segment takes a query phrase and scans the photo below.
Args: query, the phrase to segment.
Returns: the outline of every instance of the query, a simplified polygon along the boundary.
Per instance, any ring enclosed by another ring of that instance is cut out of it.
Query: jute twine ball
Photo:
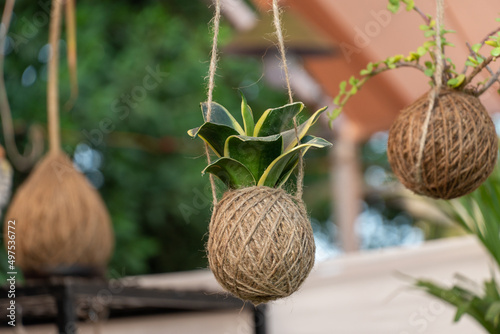
[[[309,274],[314,264],[315,248],[313,232],[303,202],[287,194],[284,190],[260,186],[256,186],[227,192],[215,207],[209,227],[209,237],[207,246],[209,265],[218,282],[227,290],[239,298],[251,301],[255,305],[288,296],[297,290]]]
[[[388,158],[393,171],[404,186],[416,193],[434,198],[451,199],[465,195],[475,190],[491,174],[497,161],[498,141],[494,125],[486,110],[477,97],[466,92],[444,89],[439,94],[431,114],[419,171],[418,166],[418,157],[424,122],[429,104],[428,94],[424,95],[411,105],[402,111],[390,129],[388,143]]]
[[[5,216],[4,229],[4,241],[6,245],[8,241],[7,226],[9,220],[15,220],[16,244],[16,265],[21,268],[26,276],[37,275],[59,271],[63,268],[72,268],[76,267],[91,268],[99,272],[104,270],[110,257],[113,248],[114,240],[110,217],[106,208],[98,192],[92,187],[84,176],[74,168],[71,160],[64,154],[60,152],[51,152],[40,161],[24,184],[19,187]]]

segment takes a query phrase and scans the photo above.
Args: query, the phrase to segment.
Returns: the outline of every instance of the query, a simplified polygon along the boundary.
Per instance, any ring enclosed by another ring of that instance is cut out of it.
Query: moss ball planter
[[[348,80],[340,83],[340,90],[333,102],[338,106],[329,114],[332,120],[336,118],[350,98],[355,95],[370,78],[386,71],[404,67],[417,69],[430,79],[431,90],[401,112],[390,128],[387,153],[389,162],[395,175],[404,186],[417,194],[439,199],[451,199],[463,196],[477,189],[491,174],[497,161],[498,140],[493,122],[478,98],[500,79],[500,70],[494,71],[489,67],[500,55],[500,28],[490,33],[479,43],[472,45],[466,44],[470,52],[461,71],[445,53],[445,48],[455,46],[446,39],[446,35],[455,31],[446,29],[438,22],[443,22],[444,9],[439,4],[437,8],[439,18],[434,19],[417,8],[414,1],[400,0],[390,0],[388,6],[389,10],[396,14],[403,3],[407,11],[415,11],[424,21],[420,28],[428,40],[414,52],[391,56],[382,61],[370,63],[360,73],[360,78],[353,76]],[[480,82],[475,78],[487,70],[491,76]],[[485,55],[481,50],[484,46],[494,47]]]
[[[419,172],[417,163],[420,144],[420,139],[423,135],[422,131],[430,101],[427,93],[401,112],[389,130],[388,149],[388,158],[393,171],[400,181],[409,189],[416,193],[434,198],[449,199],[465,195],[475,190],[491,174],[497,161],[498,141],[493,122],[478,98],[472,94],[467,92],[445,89],[440,91],[431,114]]]
[[[313,232],[303,203],[281,189],[265,187],[250,187],[226,192],[220,202],[215,206],[209,229],[209,237],[207,247],[209,264],[218,282],[227,290],[241,298],[257,304],[288,296],[298,289],[309,274],[314,264],[315,248]]]
[[[51,152],[40,161],[26,181],[19,187],[5,216],[4,231],[4,242],[8,246],[8,220],[15,220],[16,242],[16,265],[20,267],[26,277],[40,277],[56,275],[94,275],[103,276],[114,246],[114,239],[110,216],[98,192],[90,185],[85,176],[75,169],[71,160],[61,152]]]
[[[187,131],[192,137],[202,138],[218,158],[204,169],[221,180],[228,188],[220,201],[215,203],[209,229],[207,252],[210,268],[221,286],[239,298],[258,304],[289,296],[301,286],[314,265],[315,249],[313,232],[302,199],[290,195],[282,188],[298,164],[299,155],[304,155],[310,147],[323,148],[331,145],[326,140],[305,134],[326,108],[319,109],[307,120],[294,129],[293,120],[305,106],[299,102],[266,110],[258,121],[254,122],[252,111],[243,97],[241,112],[244,123],[242,127],[223,106],[213,102],[209,113],[207,104],[201,104],[205,123],[200,127]]]

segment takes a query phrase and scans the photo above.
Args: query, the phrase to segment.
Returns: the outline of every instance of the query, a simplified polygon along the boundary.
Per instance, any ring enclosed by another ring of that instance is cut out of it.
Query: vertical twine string
[[[52,3],[51,17],[49,29],[49,43],[51,47],[51,57],[48,66],[48,78],[47,101],[49,136],[50,151],[55,152],[60,151],[59,106],[58,79],[59,68],[59,43],[61,32],[62,0],[53,0]]]
[[[436,0],[436,50],[435,54],[436,58],[436,70],[434,75],[435,85],[434,89],[432,89],[429,95],[429,105],[424,123],[422,127],[422,135],[420,139],[419,151],[417,156],[416,171],[417,180],[420,184],[423,182],[422,173],[422,163],[424,150],[430,121],[430,117],[434,108],[436,99],[438,98],[440,90],[442,86],[442,73],[444,68],[443,61],[441,34],[441,28],[444,18],[444,0]]]
[[[278,41],[278,45],[279,51],[281,58],[283,71],[284,71],[287,88],[288,91],[289,103],[293,103],[293,96],[291,88],[286,54],[282,29],[281,16],[280,10],[278,4],[278,0],[273,0],[272,4],[273,12],[273,21],[275,28]],[[302,154],[302,150],[299,150],[299,161],[297,181],[297,186],[296,197],[301,200],[303,193],[303,188],[304,166]],[[300,141],[296,117],[294,117],[293,121],[297,145],[300,145]]]
[[[218,51],[217,47],[220,22],[221,14],[221,7],[220,0],[215,0],[215,12],[213,20],[213,25],[212,27],[213,31],[213,35],[211,55],[209,70],[208,81],[207,104],[207,111],[206,122],[210,121],[211,117],[213,96],[213,92],[215,87],[215,75],[217,67],[218,55]],[[213,174],[209,173],[209,177],[210,181],[213,199],[213,203],[215,206],[218,202],[215,185],[215,182]],[[207,143],[204,144],[205,152],[207,159],[208,164],[212,163],[211,162],[209,148]]]
[[[65,103],[65,109],[68,110],[72,109],[77,99],[78,95],[78,86],[77,63],[77,46],[76,33],[75,4],[75,0],[66,0],[65,15],[66,23],[67,57],[70,80],[70,96],[69,100]]]

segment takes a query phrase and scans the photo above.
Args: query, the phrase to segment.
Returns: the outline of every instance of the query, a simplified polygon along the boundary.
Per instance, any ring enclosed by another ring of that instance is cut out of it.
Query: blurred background
[[[186,131],[202,123],[199,103],[206,100],[206,78],[212,37],[209,25],[214,13],[210,1],[88,0],[77,2],[77,33],[79,97],[71,111],[61,110],[62,148],[103,197],[112,219],[117,244],[107,274],[114,278],[128,276],[176,272],[208,268],[204,247],[211,211],[211,196],[208,177],[200,174],[206,164],[201,141],[190,139]],[[334,143],[330,150],[310,150],[306,160],[304,197],[315,233],[318,263],[361,250],[400,246],[412,249],[428,240],[466,234],[440,209],[440,201],[424,200],[404,191],[391,172],[386,156],[387,131],[399,110],[427,91],[427,78],[405,69],[381,75],[368,83],[330,128],[326,115],[315,125],[312,132]],[[325,105],[332,109],[339,82],[360,71],[367,63],[398,53],[406,54],[415,49],[425,40],[419,28],[419,17],[413,13],[388,14],[386,0],[355,1],[285,0],[283,18],[295,99],[305,101],[309,113]],[[287,104],[287,97],[274,43],[273,30],[268,17],[269,1],[224,0],[220,42],[221,52],[214,99],[239,117],[241,91],[258,117],[265,109]],[[47,44],[50,1],[36,2],[17,1],[5,49],[5,76],[18,147],[23,150],[28,141],[28,128],[34,124],[46,125],[47,63],[52,52]],[[447,6],[447,24],[459,32],[450,38],[458,47],[450,54],[459,65],[468,53],[465,42],[479,40],[496,27],[496,3],[483,0],[474,5],[464,0],[456,0],[457,6]],[[62,103],[70,98],[70,90],[64,33],[61,40],[60,94]],[[487,93],[483,101],[498,124],[498,97]],[[6,279],[7,257],[3,245],[0,249],[0,279]],[[13,193],[31,171],[15,171]],[[434,1],[422,1],[418,4],[425,12],[434,13]]]
[[[77,4],[79,97],[73,109],[61,113],[63,148],[102,195],[110,211],[116,236],[116,248],[109,268],[123,275],[131,275],[188,270],[207,267],[204,246],[210,211],[210,196],[207,177],[200,176],[205,164],[201,143],[188,137],[185,130],[198,126],[202,120],[198,103],[206,99],[205,77],[207,73],[211,36],[209,25],[213,10],[206,1],[84,1]],[[428,219],[419,219],[402,210],[401,201],[388,193],[395,185],[386,157],[387,125],[374,128],[367,111],[352,112],[354,122],[343,116],[330,130],[325,119],[317,124],[314,131],[334,142],[333,152],[311,151],[306,163],[305,196],[318,244],[318,259],[326,259],[348,250],[419,244],[425,240],[461,233],[450,225],[434,224]],[[226,1],[220,38],[221,54],[214,99],[239,116],[239,91],[244,93],[257,115],[269,108],[285,104],[287,100],[273,44],[272,27],[269,20],[257,20],[259,9],[266,15],[265,2]],[[48,3],[17,2],[6,46],[5,80],[13,114],[17,144],[22,149],[27,141],[27,130],[31,124],[46,124],[46,99],[47,63],[51,53],[48,41]],[[284,19],[285,31],[298,31],[304,36],[289,34],[287,39],[296,99],[305,100],[310,111],[319,106],[330,105],[331,84],[345,78],[330,72],[315,78],[315,68],[323,64],[344,67],[346,62],[352,67],[363,66],[345,57],[345,45],[328,35],[333,28],[321,30],[321,16],[314,23],[307,19],[308,12],[300,12],[306,2],[291,2]],[[69,99],[69,81],[65,53],[64,33],[61,42],[61,100]],[[339,178],[362,178],[336,192],[335,179]],[[28,174],[15,172],[14,192]],[[371,12],[384,10],[386,4],[380,0]],[[7,264],[3,246],[0,267]],[[367,54],[375,42],[362,49]],[[339,208],[346,208],[348,212],[335,212]],[[325,76],[332,79],[323,85]]]

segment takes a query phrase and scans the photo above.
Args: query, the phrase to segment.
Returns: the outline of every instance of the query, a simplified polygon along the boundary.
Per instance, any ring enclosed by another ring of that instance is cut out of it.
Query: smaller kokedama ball
[[[63,152],[51,152],[40,160],[28,178],[17,190],[5,216],[4,229],[4,244],[9,245],[8,230],[8,220],[15,220],[15,239],[16,265],[21,268],[26,276],[35,276],[58,272],[63,268],[80,267],[91,268],[103,273],[111,255],[114,244],[114,237],[109,213],[97,190],[90,185],[85,176],[74,168],[73,163]]]
[[[315,248],[313,233],[303,202],[296,199],[281,189],[259,186],[226,192],[220,202],[215,206],[209,229],[209,237],[207,246],[209,265],[218,282],[227,290],[241,299],[250,301],[255,304],[263,303],[288,296],[297,290],[309,274],[314,264]]]
[[[429,94],[426,94],[402,111],[390,129],[388,143],[388,158],[393,171],[404,186],[416,193],[434,198],[451,199],[465,195],[475,190],[491,174],[497,161],[498,145],[498,140],[493,122],[478,97],[467,92],[444,89],[441,90],[432,110],[419,171],[418,164],[418,157],[423,128],[429,104]]]

